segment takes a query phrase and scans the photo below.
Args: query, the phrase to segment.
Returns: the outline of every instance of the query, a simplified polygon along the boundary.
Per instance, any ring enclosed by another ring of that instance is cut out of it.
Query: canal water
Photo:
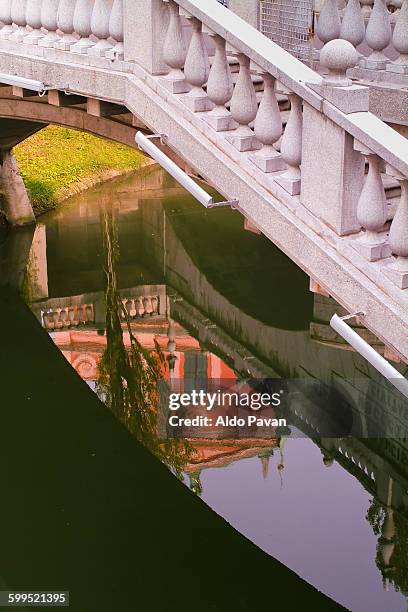
[[[331,314],[343,311],[331,298],[310,293],[308,277],[234,209],[205,210],[158,167],[150,167],[135,175],[104,184],[70,200],[61,209],[42,218],[34,234],[19,234],[17,246],[8,245],[11,283],[18,286],[38,320],[76,371],[127,427],[197,495],[251,541],[346,608],[358,612],[398,612],[407,610],[408,574],[408,478],[406,417],[401,398],[392,393],[380,377],[329,328]],[[234,386],[248,380],[275,379],[325,382],[337,395],[306,394],[292,403],[288,426],[277,430],[273,436],[244,437],[184,436],[173,438],[164,436],[158,388],[209,388],[214,380]],[[383,347],[365,330],[359,330],[380,352]],[[348,418],[339,417],[339,407]],[[339,393],[347,402],[338,402]]]

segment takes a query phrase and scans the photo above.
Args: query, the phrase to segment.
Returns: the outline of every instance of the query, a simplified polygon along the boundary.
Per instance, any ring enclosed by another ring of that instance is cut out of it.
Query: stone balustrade
[[[197,0],[151,0],[156,22],[150,25],[162,33],[162,44],[152,50],[158,56],[149,62],[161,67],[157,81],[185,107],[186,111],[204,122],[233,159],[247,160],[263,185],[275,194],[281,190],[298,201],[341,236],[347,237],[353,249],[369,262],[383,261],[388,277],[401,289],[406,288],[408,269],[404,240],[408,232],[406,217],[406,173],[390,158],[382,155],[382,142],[368,144],[348,130],[340,115],[330,120],[317,110],[313,94],[318,94],[344,114],[368,110],[366,89],[353,84],[345,73],[360,61],[356,48],[365,41],[373,52],[363,60],[368,68],[405,70],[407,56],[408,0],[404,0],[397,9],[393,40],[401,55],[395,62],[389,62],[382,53],[391,40],[391,15],[384,0],[362,3],[352,0],[340,11],[338,0],[325,0],[320,13],[317,32],[324,45],[320,53],[320,63],[326,75],[323,79],[283,51],[277,62],[267,60],[238,36],[232,38],[212,17],[208,18]],[[124,36],[124,9],[130,19],[131,3],[121,0],[5,0],[0,9],[3,26],[0,37],[24,44],[56,49],[69,53],[74,61],[76,55],[114,59],[123,57],[128,40]],[[390,213],[382,180],[386,162],[393,170],[395,179],[400,181],[402,198],[395,215]],[[123,301],[131,318],[156,313],[157,299],[144,298]],[[289,102],[290,110],[281,110],[277,99],[284,94]],[[232,74],[230,64],[232,56],[239,69]],[[287,75],[281,66],[290,68]],[[262,79],[262,87],[254,87]],[[218,12],[225,10],[217,5]]]
[[[53,48],[76,54],[87,54],[97,57],[106,57],[113,60],[124,58],[123,0],[2,0],[0,8],[0,21],[4,24],[0,31],[0,39],[46,48]]]
[[[372,70],[386,70],[392,73],[408,74],[408,0],[393,0],[389,2],[385,0],[349,0],[346,6],[342,11],[339,7],[337,0],[325,0],[320,13],[317,25],[317,35],[323,43],[339,38],[347,40],[356,48],[361,45],[360,67]]]
[[[150,131],[166,135],[165,141],[175,154],[216,187],[228,200],[238,200],[243,214],[315,278],[319,279],[320,269],[341,270],[350,283],[359,282],[359,288],[378,308],[372,317],[372,328],[384,336],[379,309],[384,304],[368,286],[368,281],[397,305],[399,318],[389,307],[396,328],[406,317],[408,278],[408,219],[407,206],[408,154],[405,138],[369,111],[369,89],[350,80],[350,71],[361,59],[361,38],[372,21],[371,34],[375,39],[375,23],[385,23],[386,4],[364,2],[362,11],[355,0],[350,0],[340,15],[336,2],[325,2],[320,17],[320,35],[325,43],[319,54],[324,76],[302,63],[214,0],[139,0],[136,14],[133,0],[78,0],[70,4],[66,0],[5,1],[0,4],[0,48],[5,72],[41,80],[54,90],[127,107]],[[399,7],[392,35],[401,57],[385,63],[403,72],[408,51],[405,36],[408,0]],[[122,296],[130,318],[153,316],[158,309],[153,295],[144,298]],[[351,310],[361,306],[344,282],[338,294],[336,285],[330,293]],[[390,344],[407,356],[408,343],[388,325],[386,333],[391,335]],[[380,62],[384,50],[379,35],[366,61]],[[393,182],[393,202],[387,201],[386,187],[390,176]],[[332,280],[327,274],[320,286],[330,288]],[[285,236],[299,232],[300,241]],[[70,319],[69,309],[62,321],[65,326]],[[319,260],[309,254],[319,249]]]
[[[310,107],[304,97],[278,81],[275,76],[258,65],[254,56],[242,52],[239,45],[232,45],[216,31],[187,10],[185,1],[163,0],[168,8],[169,15],[163,57],[169,68],[168,74],[160,79],[161,83],[195,114],[208,124],[238,152],[245,155],[267,178],[265,184],[276,184],[292,196],[299,196],[302,203],[348,241],[354,249],[368,262],[384,261],[384,271],[400,289],[407,288],[408,269],[405,243],[408,238],[408,224],[406,220],[406,178],[394,170],[394,177],[401,181],[401,201],[394,216],[387,202],[382,176],[385,165],[380,154],[355,139],[343,127],[337,126]],[[357,64],[359,57],[356,48],[366,36],[360,2],[349,0],[341,21],[337,0],[328,0],[321,11],[319,37],[326,42],[319,57],[327,75],[322,83],[310,86],[347,114],[357,111],[368,111],[367,89],[355,85],[347,76],[347,70]],[[388,13],[385,5],[376,0],[370,12],[369,22],[374,33],[376,23]],[[286,95],[290,102],[290,111],[284,118],[277,100],[277,93]],[[227,55],[236,57],[240,69],[233,82]],[[384,47],[371,40],[373,52],[370,61],[377,62]],[[262,76],[263,84],[262,95],[257,94],[254,85],[254,75]],[[186,45],[185,19],[193,25],[190,42]],[[211,39],[215,48],[210,70],[210,45],[206,44],[206,36]],[[397,24],[402,24],[408,0],[402,6]],[[326,165],[331,162],[331,169],[325,174]],[[405,43],[404,36],[396,32],[402,39],[401,48]],[[323,193],[316,197],[316,191],[321,188]]]
[[[169,17],[162,57],[170,70],[161,80],[162,84],[173,93],[179,95],[180,100],[194,113],[198,114],[217,132],[224,132],[226,141],[241,153],[251,153],[249,158],[264,174],[274,174],[276,181],[292,195],[300,194],[300,169],[302,150],[302,100],[296,94],[285,89],[292,105],[284,131],[283,121],[277,100],[276,77],[251,64],[251,58],[237,49],[229,48],[227,54],[236,56],[239,68],[234,85],[227,55],[226,40],[179,6],[175,0],[163,0],[168,7]],[[264,84],[261,100],[259,105],[252,77],[257,73],[262,76]],[[192,34],[188,47],[183,32],[183,22],[185,18],[192,23]],[[209,47],[204,36],[212,38],[215,49],[210,68]],[[280,140],[280,152],[275,147]]]

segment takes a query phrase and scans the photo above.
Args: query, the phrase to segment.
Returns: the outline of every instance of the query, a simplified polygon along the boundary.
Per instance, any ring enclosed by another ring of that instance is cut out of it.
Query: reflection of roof
[[[253,457],[265,452],[265,450],[270,451],[278,447],[278,439],[270,439],[264,440],[255,438],[253,439],[248,438],[244,440],[229,439],[219,440],[208,439],[188,440],[196,451],[185,468],[184,471],[188,474],[194,473],[203,469],[212,468],[224,467],[239,460]]]

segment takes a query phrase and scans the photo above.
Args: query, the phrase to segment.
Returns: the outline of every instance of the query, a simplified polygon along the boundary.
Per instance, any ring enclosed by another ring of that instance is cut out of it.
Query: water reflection
[[[343,310],[329,298],[310,294],[306,277],[262,236],[246,231],[239,213],[225,210],[206,211],[194,203],[161,170],[151,169],[137,177],[105,185],[74,200],[69,206],[43,220],[32,248],[7,246],[11,259],[19,252],[19,261],[13,264],[15,278],[3,281],[20,284],[36,315],[76,370],[102,397],[121,421],[179,477],[186,477],[189,487],[260,546],[281,559],[314,584],[353,610],[403,610],[405,602],[395,591],[407,595],[408,444],[406,404],[366,362],[348,348],[329,326],[330,315]],[[300,379],[309,383],[290,402],[291,429],[312,440],[287,440],[285,435],[256,440],[168,439],[160,437],[158,385],[170,389],[177,381],[202,386],[212,379],[242,380],[279,377]],[[298,503],[305,505],[302,519],[315,540],[308,559],[292,544],[291,522],[296,521]],[[351,507],[355,513],[348,534],[348,545],[357,547],[360,579],[356,588],[344,584],[343,571],[358,570],[344,545],[341,526]],[[333,540],[329,563],[318,555],[324,547],[324,528]],[[262,515],[275,485],[274,519]],[[385,350],[367,330],[358,329],[380,352]],[[309,507],[305,481],[312,487],[317,484]],[[332,498],[339,498],[342,514],[330,506]],[[315,390],[310,380],[327,381]],[[271,541],[270,530],[284,535]],[[23,257],[36,264],[23,268]],[[254,498],[244,492],[254,486]],[[332,509],[321,515],[318,506]],[[225,499],[229,496],[237,502],[232,506]],[[394,364],[405,373],[405,364]],[[310,466],[310,471],[301,472],[301,466]],[[253,485],[257,477],[264,484]],[[389,593],[379,590],[382,583]]]
[[[154,339],[154,350],[145,349],[132,330],[130,314],[121,300],[117,288],[116,265],[119,259],[119,249],[116,224],[110,206],[104,204],[101,213],[101,219],[103,235],[104,267],[106,275],[105,303],[106,309],[106,347],[100,359],[98,368],[97,393],[107,404],[120,421],[154,454],[170,468],[177,477],[182,478],[183,470],[194,450],[187,440],[175,439],[159,439],[157,434],[158,428],[158,382],[164,377],[165,359],[158,342]],[[126,326],[129,346],[125,346],[122,324],[124,318]]]

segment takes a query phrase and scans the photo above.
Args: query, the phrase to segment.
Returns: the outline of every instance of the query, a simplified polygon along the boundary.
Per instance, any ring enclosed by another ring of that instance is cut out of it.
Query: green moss
[[[145,158],[140,152],[125,146],[81,132],[54,126],[45,128],[14,148],[14,152],[18,161],[21,173],[27,187],[31,194],[34,210],[37,215],[56,207],[58,203],[69,190],[79,183],[94,179],[110,170],[121,171],[130,171],[143,165]]]

